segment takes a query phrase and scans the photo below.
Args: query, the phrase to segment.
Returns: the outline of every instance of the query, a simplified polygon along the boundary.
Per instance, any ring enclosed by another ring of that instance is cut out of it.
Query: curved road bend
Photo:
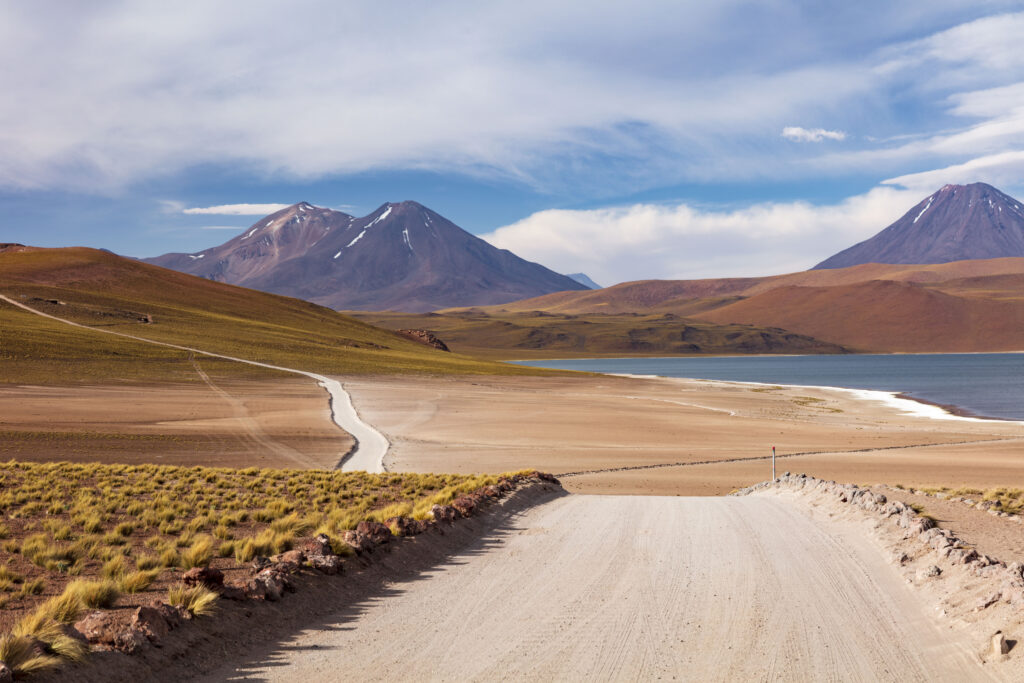
[[[785,501],[768,496],[684,498],[570,495],[531,509],[512,522],[513,531],[494,542],[455,557],[426,578],[387,586],[400,594],[360,605],[358,615],[324,630],[305,632],[240,668],[222,670],[207,680],[311,681],[331,679],[340,673],[362,680],[516,680],[883,681],[959,681],[990,680],[958,633],[946,628],[884,559],[881,552],[856,530],[814,520]]]
[[[341,429],[349,433],[355,441],[353,447],[341,460],[339,469],[346,471],[364,470],[373,473],[384,472],[383,461],[390,445],[385,436],[360,418],[342,384],[337,380],[318,374],[205,351],[201,349],[162,342],[120,332],[95,328],[39,311],[1,294],[0,300],[37,315],[65,324],[99,333],[108,334],[147,343],[203,355],[300,375],[313,379],[328,392],[332,419]]]

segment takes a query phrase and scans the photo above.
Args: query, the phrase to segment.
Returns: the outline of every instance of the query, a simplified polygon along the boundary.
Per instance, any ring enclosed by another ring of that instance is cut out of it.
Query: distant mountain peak
[[[840,252],[818,264],[815,269],[841,268],[865,263],[918,264],[944,263],[963,260],[1024,256],[1024,205],[989,184],[979,182],[966,185],[947,184],[918,203],[897,221],[871,238]]]
[[[603,288],[584,273],[571,273],[566,276],[592,290],[602,289]]]
[[[361,219],[341,212],[300,202],[265,217],[222,245],[191,254],[168,254],[145,261],[207,278],[304,299],[339,309],[425,311],[449,307],[497,304],[559,291],[584,289],[577,281],[498,249],[417,202],[386,202]]]

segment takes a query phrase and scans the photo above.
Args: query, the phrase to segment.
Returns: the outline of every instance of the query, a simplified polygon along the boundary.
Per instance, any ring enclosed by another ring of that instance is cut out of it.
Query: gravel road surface
[[[574,495],[524,511],[499,541],[458,556],[425,579],[393,585],[393,592],[331,628],[305,632],[238,669],[221,671],[209,680],[313,681],[318,680],[611,680],[960,681],[989,680],[989,674],[966,644],[969,636],[944,620],[902,579],[860,527],[832,521],[773,496],[684,498]]]

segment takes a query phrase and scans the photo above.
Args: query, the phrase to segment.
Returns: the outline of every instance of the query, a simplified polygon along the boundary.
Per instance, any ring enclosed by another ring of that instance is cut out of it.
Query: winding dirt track
[[[219,673],[220,680],[310,681],[352,677],[361,680],[628,680],[959,681],[990,680],[965,643],[966,634],[941,621],[897,574],[860,528],[822,519],[776,497],[687,498],[572,495],[526,511],[516,519],[511,533],[477,551],[460,555],[426,579],[391,586],[397,594],[374,602],[352,619],[283,643],[255,666]]]
[[[207,351],[197,348],[159,341],[125,333],[92,327],[34,309],[5,295],[0,294],[0,300],[36,315],[78,328],[120,337],[187,352],[300,375],[315,380],[328,394],[332,420],[354,439],[354,444],[347,454],[343,455],[337,468],[343,471],[365,471],[373,473],[384,472],[383,460],[390,446],[385,436],[361,419],[352,403],[350,396],[339,381],[316,373],[259,362]],[[311,466],[313,461],[299,454],[299,466]],[[205,375],[199,372],[206,383],[216,390]],[[295,461],[295,456],[289,456],[289,460]]]

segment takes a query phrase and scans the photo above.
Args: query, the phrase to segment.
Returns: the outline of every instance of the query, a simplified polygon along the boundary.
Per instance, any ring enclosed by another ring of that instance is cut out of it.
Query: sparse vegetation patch
[[[41,464],[12,461],[0,464],[0,632],[12,633],[1,644],[26,672],[55,664],[51,659],[21,656],[19,631],[41,629],[47,622],[71,623],[85,610],[138,605],[160,598],[181,605],[196,615],[213,609],[212,598],[194,587],[179,585],[183,570],[213,566],[228,571],[259,556],[269,557],[291,549],[301,539],[324,533],[337,551],[347,552],[342,536],[363,521],[381,522],[399,515],[426,520],[434,503],[447,504],[459,495],[497,482],[496,476],[343,473],[337,471],[50,463]]]

